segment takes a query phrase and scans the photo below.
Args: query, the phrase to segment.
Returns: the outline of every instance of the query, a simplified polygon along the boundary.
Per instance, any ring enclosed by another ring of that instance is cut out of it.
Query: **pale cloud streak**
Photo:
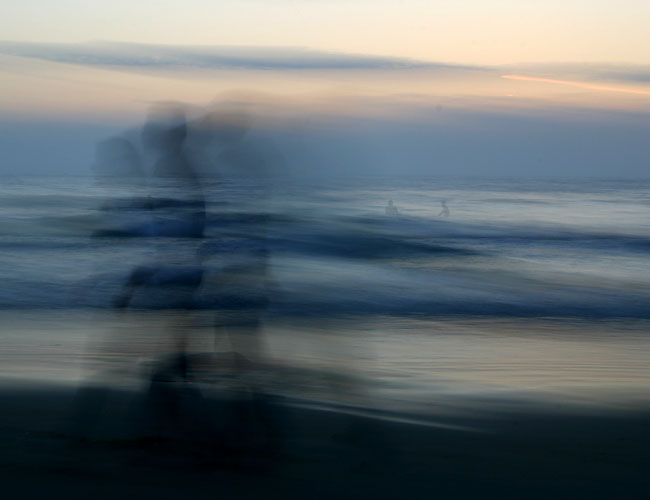
[[[391,57],[313,50],[301,47],[208,46],[190,46],[109,42],[97,42],[68,44],[54,43],[31,43],[0,41],[0,54],[82,66],[160,69],[187,71],[193,69],[247,69],[270,70],[396,70],[423,69],[444,71],[457,70],[483,70],[481,67],[428,62],[399,57]]]
[[[504,75],[501,75],[501,78],[512,80],[536,82],[560,85],[570,86],[589,90],[593,90],[607,92],[614,92],[638,95],[650,95],[650,90],[637,89],[622,87],[617,87],[586,82],[568,80],[564,80],[530,76],[515,74],[508,74]]]

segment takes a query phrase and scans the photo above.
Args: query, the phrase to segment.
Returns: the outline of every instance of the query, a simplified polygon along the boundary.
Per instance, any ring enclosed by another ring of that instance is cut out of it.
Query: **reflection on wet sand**
[[[193,365],[192,383],[205,392],[227,391],[238,386],[237,378],[249,379],[267,393],[299,399],[392,409],[405,408],[435,413],[437,401],[489,396],[497,406],[500,398],[518,400],[523,405],[536,402],[588,408],[638,408],[647,403],[647,381],[650,377],[650,340],[646,334],[649,325],[646,320],[604,321],[553,319],[503,319],[499,321],[476,318],[403,319],[382,317],[324,322],[267,318],[258,335],[265,352],[262,360],[244,363],[226,342],[215,351],[212,311],[192,311],[191,319],[172,311],[132,311],[127,315],[84,310],[53,312],[44,311],[4,312],[1,320],[14,333],[5,336],[0,375],[6,380],[38,382],[44,380],[68,385],[89,382],[140,391],[159,360],[171,358],[176,351],[172,335],[168,343],[161,335],[165,326],[175,322],[187,332],[186,352]],[[55,341],[44,343],[39,334],[47,323]]]
[[[6,311],[1,318],[14,334],[5,338],[0,363],[3,397],[11,409],[1,416],[0,434],[13,448],[2,455],[14,472],[3,477],[6,487],[41,492],[47,487],[61,487],[73,499],[76,487],[92,476],[91,489],[108,498],[123,490],[151,496],[150,482],[189,491],[199,499],[214,494],[215,481],[226,495],[258,495],[270,487],[288,497],[305,495],[304,483],[335,477],[337,485],[318,490],[329,497],[344,487],[343,499],[362,491],[383,499],[407,492],[411,498],[427,498],[435,492],[454,499],[490,495],[501,498],[569,498],[589,491],[589,498],[611,498],[623,480],[630,492],[641,492],[646,485],[644,463],[650,437],[647,430],[650,343],[647,321],[614,322],[555,319],[504,319],[499,321],[476,318],[403,319],[382,317],[321,322],[269,317],[257,334],[266,354],[254,363],[228,348],[214,350],[213,311],[131,311],[127,313],[69,311]],[[158,386],[169,393],[156,395],[166,408],[153,405],[149,379],[178,354],[173,342],[161,342],[160,332],[170,323],[186,329],[185,357],[192,368],[184,381],[172,377]],[[91,389],[90,382],[107,389],[100,412],[86,416],[96,427],[82,441],[60,431],[69,424],[75,386]],[[42,485],[25,481],[31,470],[23,462],[39,468]],[[47,324],[55,342],[44,343],[40,331]],[[171,499],[171,490],[155,495]]]

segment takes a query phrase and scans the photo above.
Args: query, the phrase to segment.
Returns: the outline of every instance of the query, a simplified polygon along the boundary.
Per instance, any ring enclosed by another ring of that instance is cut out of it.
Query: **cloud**
[[[501,78],[513,80],[527,81],[544,83],[576,87],[589,90],[595,90],[599,91],[625,93],[639,95],[650,95],[650,90],[637,89],[620,87],[616,87],[579,81],[554,79],[535,76],[531,76],[515,74],[510,74],[506,75],[501,75]]]
[[[118,66],[123,68],[174,69],[252,69],[283,70],[391,70],[418,69],[463,70],[479,70],[484,69],[479,67],[425,62],[403,58],[348,54],[326,52],[297,47],[251,47],[229,46],[183,46],[104,42],[96,42],[73,44],[34,43],[0,41],[0,53],[13,56],[32,58],[49,61],[87,66]]]
[[[650,83],[650,66],[646,65],[599,63],[546,63],[544,64],[519,64],[502,68],[502,72],[510,74],[527,75],[543,78],[571,81],[606,82],[620,82],[634,84]]]

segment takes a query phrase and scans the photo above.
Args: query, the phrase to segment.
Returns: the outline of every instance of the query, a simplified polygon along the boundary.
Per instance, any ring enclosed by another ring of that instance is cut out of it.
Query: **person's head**
[[[218,106],[208,112],[198,121],[197,126],[200,133],[214,143],[226,146],[232,145],[240,141],[249,129],[251,121],[251,118],[244,105],[235,103],[227,103]]]
[[[164,154],[172,152],[178,149],[182,146],[187,134],[187,129],[185,111],[182,106],[175,104],[157,104],[150,109],[146,122],[142,131],[142,140],[145,147],[150,148]]]

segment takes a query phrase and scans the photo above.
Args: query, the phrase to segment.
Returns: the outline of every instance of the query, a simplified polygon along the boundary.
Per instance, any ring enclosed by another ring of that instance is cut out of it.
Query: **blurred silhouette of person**
[[[441,203],[442,209],[438,216],[447,217],[451,214],[450,213],[449,209],[446,204],[446,200],[441,200]]]
[[[260,319],[269,302],[267,287],[268,281],[268,250],[266,242],[266,234],[268,218],[264,205],[268,192],[268,174],[270,157],[274,157],[273,152],[260,154],[251,142],[246,140],[252,120],[244,105],[230,102],[216,106],[193,123],[193,151],[222,181],[230,186],[230,193],[225,193],[230,201],[221,200],[220,209],[214,212],[216,229],[205,251],[215,269],[216,275],[217,297],[214,304],[216,312],[215,325],[216,344],[223,336],[229,343],[232,350],[250,362],[261,359],[261,349],[259,337]]]
[[[199,179],[186,156],[183,146],[187,132],[184,113],[180,107],[169,105],[159,105],[152,110],[142,130],[142,139],[145,150],[153,159],[152,173],[149,178],[149,196],[138,203],[138,207],[148,213],[149,227],[140,236],[153,237],[153,261],[135,268],[125,283],[123,291],[115,300],[115,307],[125,307],[129,305],[139,287],[163,287],[176,285],[194,290],[199,286],[202,270],[198,251],[200,244],[194,240],[203,238],[206,214],[205,203]],[[173,302],[159,302],[155,308],[187,309],[192,307],[191,293],[174,293]],[[155,292],[150,291],[150,299],[156,299]],[[172,297],[166,293],[168,301]]]
[[[201,139],[200,150],[202,161],[213,166],[220,179],[229,189],[213,214],[215,226],[203,254],[214,272],[214,291],[213,295],[215,348],[217,360],[229,361],[234,385],[228,406],[229,417],[225,424],[223,445],[234,455],[243,453],[263,455],[276,452],[278,447],[268,395],[257,381],[264,366],[265,356],[262,339],[262,327],[263,317],[270,303],[271,284],[267,238],[269,218],[265,204],[269,194],[269,173],[280,157],[272,148],[248,138],[251,117],[246,109],[236,103],[226,103],[212,110],[195,123]]]
[[[176,105],[165,104],[153,106],[141,131],[142,155],[138,155],[137,148],[125,138],[115,138],[99,143],[96,153],[96,170],[103,172],[112,168],[109,176],[125,192],[147,172],[146,185],[148,196],[122,200],[116,204],[105,206],[103,210],[112,216],[111,228],[96,232],[95,236],[136,237],[142,246],[148,247],[149,258],[129,272],[120,290],[112,299],[112,305],[119,310],[131,308],[168,311],[161,319],[162,327],[153,346],[148,343],[147,351],[140,354],[153,357],[144,411],[147,416],[144,433],[181,435],[185,432],[187,416],[180,410],[187,398],[189,376],[191,371],[186,351],[190,312],[197,308],[197,292],[203,280],[204,271],[199,250],[204,234],[206,212],[200,179],[189,160],[185,146],[187,127],[184,108]],[[76,422],[84,435],[96,434],[108,394],[108,389],[96,389],[89,385],[78,393]],[[115,334],[110,347],[113,352],[128,352],[131,339]],[[156,350],[172,353],[165,356],[154,356]],[[103,382],[115,383],[112,379]]]
[[[152,108],[140,133],[140,149],[124,138],[112,139],[98,144],[96,162],[102,171],[109,169],[123,192],[129,192],[131,177],[143,180],[148,195],[123,200],[108,209],[114,220],[110,229],[96,232],[96,236],[129,237],[147,247],[148,258],[130,270],[112,300],[113,308],[123,312],[133,309],[162,311],[159,322],[162,326],[153,348],[140,354],[151,358],[145,397],[136,408],[137,420],[145,426],[136,430],[138,434],[180,438],[203,433],[203,440],[221,447],[224,453],[232,455],[262,455],[277,450],[277,435],[273,429],[269,399],[255,379],[254,372],[263,366],[261,331],[262,318],[270,301],[269,253],[266,238],[268,218],[263,205],[268,189],[266,173],[270,164],[279,157],[272,150],[267,156],[261,147],[253,155],[244,140],[251,118],[236,106],[214,109],[193,121],[188,121],[184,107],[172,104],[159,104]],[[188,353],[189,336],[193,328],[192,311],[207,305],[214,309],[214,350],[222,343],[229,343],[230,351],[210,358],[218,365],[224,361],[230,372],[226,378],[234,388],[221,406],[220,423],[211,423],[211,416],[195,383],[198,371],[194,364],[197,357]],[[88,385],[78,392],[76,424],[83,435],[93,434],[101,422],[109,390],[97,390]],[[214,204],[223,210],[212,212],[210,239],[206,238],[207,214],[204,175],[208,170],[219,175],[222,198]],[[129,340],[117,334],[111,340],[111,351],[130,350]],[[206,432],[214,438],[205,440]],[[161,356],[153,351],[168,352]]]
[[[398,209],[394,204],[392,199],[388,201],[388,205],[385,208],[385,214],[388,216],[396,216],[399,214]]]
[[[187,127],[185,112],[181,105],[161,104],[153,107],[142,130],[143,149],[152,162],[148,186],[150,194],[143,207],[149,212],[150,222],[148,236],[153,237],[153,257],[151,261],[135,267],[127,279],[120,294],[114,298],[114,307],[125,308],[132,304],[142,307],[169,310],[173,312],[165,333],[171,335],[173,354],[156,360],[150,377],[148,398],[155,431],[176,433],[182,431],[184,416],[181,411],[183,393],[186,392],[191,368],[187,354],[187,337],[190,326],[189,312],[197,308],[196,294],[203,280],[204,271],[199,250],[205,229],[206,209],[200,179],[189,159],[185,146]]]

